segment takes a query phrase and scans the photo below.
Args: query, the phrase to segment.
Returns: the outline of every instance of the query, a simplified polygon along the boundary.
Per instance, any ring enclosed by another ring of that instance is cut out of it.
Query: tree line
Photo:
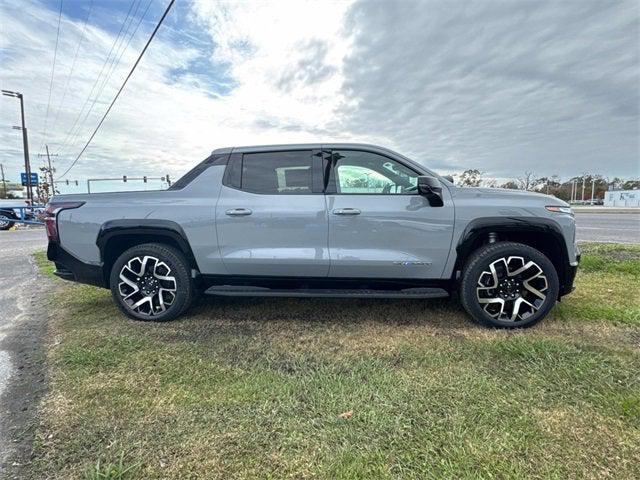
[[[606,191],[611,190],[627,190],[640,188],[640,179],[624,179],[617,177],[610,178],[597,174],[586,174],[572,177],[563,181],[558,175],[537,177],[532,171],[526,171],[520,176],[502,183],[495,179],[484,177],[484,172],[477,169],[468,169],[461,173],[453,175],[456,185],[472,187],[482,186],[487,187],[525,190],[545,193],[567,201],[572,200],[572,194],[574,200],[591,200],[592,185],[594,193],[593,199],[603,199]]]

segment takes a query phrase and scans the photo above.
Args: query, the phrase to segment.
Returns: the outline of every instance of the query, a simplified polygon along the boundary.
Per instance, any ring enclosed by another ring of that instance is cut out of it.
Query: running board
[[[222,285],[209,287],[204,293],[208,295],[242,297],[300,297],[315,298],[319,297],[340,298],[413,298],[418,299],[441,298],[450,296],[446,290],[439,288],[427,288],[423,287],[398,290],[354,289],[272,289],[264,287],[237,286],[229,285]]]

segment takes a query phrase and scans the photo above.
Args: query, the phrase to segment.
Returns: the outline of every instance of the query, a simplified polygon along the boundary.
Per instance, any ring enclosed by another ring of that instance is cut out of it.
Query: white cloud
[[[340,27],[340,21],[314,35],[300,25],[312,19],[340,18],[346,9],[346,2],[306,11],[295,4],[277,4],[277,11],[245,5],[234,6],[216,5],[220,11],[209,10],[214,4],[205,3],[192,5],[199,24],[206,25],[209,15],[222,15],[226,20],[208,32],[219,47],[208,53],[186,46],[180,46],[171,35],[158,35],[93,142],[68,178],[92,176],[118,176],[122,174],[181,174],[215,148],[228,145],[315,140],[315,131],[331,121],[332,111],[339,100],[340,78],[336,70],[312,83],[293,83],[286,89],[278,88],[278,81],[303,59],[296,47],[321,42],[327,46],[324,61],[337,63],[347,50],[330,39]],[[41,142],[57,14],[33,2],[27,7],[16,4],[3,5],[3,51],[6,55],[1,79],[3,89],[21,89],[25,95],[33,161]],[[58,121],[47,136],[54,151],[65,139],[106,58],[115,36],[89,25]],[[64,155],[57,160],[60,173],[80,150],[136,58],[150,30],[150,25],[145,25],[130,45],[76,142],[61,151]],[[82,22],[63,18],[49,124],[53,123],[82,28]],[[198,86],[198,76],[188,72],[190,63],[203,55],[210,56],[215,66],[233,79],[234,89],[226,95],[213,95],[203,86]],[[15,131],[2,131],[0,141],[10,147],[2,152],[2,158],[16,173],[22,169],[21,141]],[[1,105],[0,125],[18,121],[13,106],[6,98]],[[270,15],[279,19],[270,26],[259,20]],[[172,74],[179,69],[188,71],[177,77]],[[26,11],[29,15],[15,16],[18,10]]]
[[[324,128],[333,122],[335,112],[342,100],[341,90],[342,78],[340,72],[342,60],[349,48],[349,41],[342,33],[342,20],[349,6],[349,2],[319,2],[297,1],[259,2],[212,2],[201,0],[193,3],[195,17],[205,28],[216,46],[211,55],[213,61],[229,65],[230,73],[238,84],[227,100],[233,106],[264,125],[269,124],[291,126],[311,132]],[[324,70],[325,75],[318,75],[318,63],[331,67]]]
[[[189,4],[178,1],[102,128],[69,177],[181,174],[218,146],[327,140],[369,141],[398,149],[440,170],[479,168],[495,176],[514,176],[529,168],[540,174],[574,174],[589,171],[620,175],[638,174],[640,124],[638,106],[640,14],[632,3],[448,2],[320,2],[296,1],[216,2],[196,0]],[[0,8],[0,86],[24,92],[33,164],[42,137],[58,14],[35,1],[5,0]],[[47,137],[54,150],[65,139],[104,62],[116,34],[98,27],[94,17],[90,22],[58,121]],[[59,172],[68,166],[92,131],[142,47],[161,12],[152,8],[76,140],[57,160]],[[49,124],[53,124],[82,29],[82,21],[63,16]],[[22,148],[19,133],[8,128],[20,121],[15,99],[0,100],[0,158],[14,178],[22,168]],[[108,2],[93,14],[106,15]]]

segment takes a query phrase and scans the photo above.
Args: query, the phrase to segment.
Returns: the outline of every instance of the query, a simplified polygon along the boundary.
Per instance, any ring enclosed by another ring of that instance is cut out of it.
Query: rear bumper
[[[47,252],[47,258],[51,261],[55,263],[56,268],[55,275],[66,280],[107,288],[107,283],[104,277],[102,266],[90,264],[81,261],[65,250],[57,243],[53,242],[49,242]]]

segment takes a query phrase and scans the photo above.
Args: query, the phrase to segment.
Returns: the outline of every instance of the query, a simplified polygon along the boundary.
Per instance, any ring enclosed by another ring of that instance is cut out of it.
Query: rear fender
[[[156,219],[119,219],[105,222],[101,227],[96,242],[100,252],[101,261],[104,267],[105,278],[109,275],[110,267],[121,251],[115,254],[113,250],[115,246],[120,249],[144,243],[168,243],[177,247],[185,256],[189,262],[192,269],[199,270],[198,266],[184,231],[180,225],[173,221]]]

